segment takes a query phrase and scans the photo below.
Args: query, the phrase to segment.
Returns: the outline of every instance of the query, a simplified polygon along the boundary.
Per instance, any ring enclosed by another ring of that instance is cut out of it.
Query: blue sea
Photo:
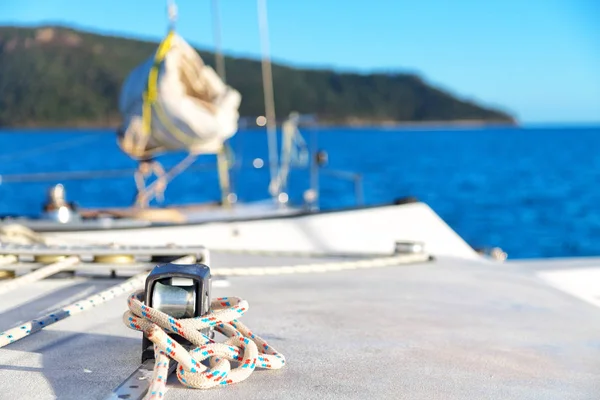
[[[304,130],[303,134],[309,145],[328,151],[329,161],[320,173],[321,207],[325,209],[353,206],[357,200],[352,179],[340,178],[340,171],[361,174],[363,182],[364,202],[369,205],[386,203],[402,197],[413,196],[429,205],[473,247],[500,246],[512,258],[600,256],[600,126],[594,127],[548,127],[471,129],[343,128],[316,128]],[[0,130],[0,214],[38,215],[49,185],[61,182],[65,185],[69,199],[84,207],[129,206],[136,193],[132,175],[125,171],[137,165],[119,150],[111,131],[88,130]],[[239,131],[230,143],[236,157],[231,179],[241,202],[267,198],[269,168],[253,168],[252,161],[257,158],[267,159],[266,133],[260,130]],[[166,204],[179,204],[220,199],[213,156],[202,156],[197,160],[194,168],[177,177],[168,187]],[[309,169],[297,168],[292,171],[289,190],[291,202],[301,202],[303,191],[309,187]],[[51,173],[67,171],[97,171],[112,170],[110,177],[89,180],[82,176],[71,176],[69,180],[59,179]],[[184,153],[158,157],[164,166],[172,166],[183,158]]]

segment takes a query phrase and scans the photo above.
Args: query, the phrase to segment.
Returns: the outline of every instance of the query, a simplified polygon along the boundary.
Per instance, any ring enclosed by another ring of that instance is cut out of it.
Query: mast
[[[169,30],[174,30],[176,21],[177,19],[178,9],[175,0],[167,0],[167,13],[169,21]]]
[[[276,181],[277,179],[278,163],[275,109],[272,74],[270,56],[267,14],[266,0],[257,0],[258,15],[259,21],[259,28],[261,39],[262,61],[262,73],[264,97],[265,103],[266,122],[268,140],[269,162],[271,182],[269,186],[270,194],[277,200],[280,190],[279,185]]]
[[[219,183],[221,191],[221,204],[228,209],[235,200],[236,196],[232,193],[229,172],[229,164],[225,146],[224,144],[217,153],[217,163]],[[215,65],[217,73],[225,84],[226,82],[225,62],[222,50],[221,37],[221,29],[219,7],[218,0],[211,0],[213,31],[215,46]]]

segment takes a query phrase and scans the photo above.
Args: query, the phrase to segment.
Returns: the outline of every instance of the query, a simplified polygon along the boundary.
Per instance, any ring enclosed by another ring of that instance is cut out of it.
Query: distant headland
[[[117,101],[121,85],[128,73],[156,50],[158,43],[132,39],[101,35],[62,27],[22,27],[0,26],[0,127],[113,127],[119,124],[120,119],[117,109]],[[369,74],[343,73],[320,69],[300,69],[273,63],[273,72],[276,108],[278,116],[285,116],[293,111],[312,115],[318,124],[327,125],[365,126],[510,125],[516,125],[515,118],[503,111],[482,106],[470,101],[462,100],[451,94],[430,85],[414,74]],[[240,115],[248,120],[264,113],[264,107],[260,61],[252,59],[225,57],[226,73],[229,84],[242,93]],[[199,54],[208,65],[214,65],[214,54],[200,49]]]

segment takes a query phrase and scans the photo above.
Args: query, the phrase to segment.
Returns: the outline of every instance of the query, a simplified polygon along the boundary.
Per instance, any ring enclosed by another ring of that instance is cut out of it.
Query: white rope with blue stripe
[[[249,308],[247,301],[234,297],[215,299],[211,304],[211,313],[200,317],[183,319],[178,319],[143,304],[144,291],[137,291],[128,298],[129,311],[125,312],[123,319],[125,324],[132,329],[142,331],[155,345],[155,365],[151,384],[145,399],[160,399],[164,396],[170,358],[178,361],[177,377],[182,384],[191,388],[205,389],[237,383],[247,379],[257,367],[268,369],[281,369],[285,364],[285,357],[263,339],[253,333],[238,320]],[[216,343],[200,332],[207,328],[212,328],[229,338],[223,343]],[[176,334],[186,339],[197,347],[189,352],[166,333]],[[205,366],[201,361],[208,360],[209,366]]]

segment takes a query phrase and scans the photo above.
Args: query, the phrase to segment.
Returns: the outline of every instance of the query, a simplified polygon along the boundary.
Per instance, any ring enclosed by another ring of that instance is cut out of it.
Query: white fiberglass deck
[[[492,262],[442,258],[433,262],[374,269],[336,272],[311,275],[306,274],[228,278],[230,286],[213,288],[213,296],[233,295],[248,299],[251,307],[242,320],[286,356],[288,364],[280,371],[258,370],[244,382],[233,386],[205,391],[185,389],[172,376],[165,399],[366,399],[596,399],[600,398],[600,307],[547,284],[547,273],[600,270],[600,260],[539,262],[497,264]],[[103,399],[140,364],[141,334],[125,327],[120,319],[126,306],[124,295],[101,306],[57,323],[34,335],[0,349],[0,399]],[[0,331],[37,316],[42,312],[87,296],[114,284],[120,280],[75,278],[71,279],[51,279],[35,283],[25,289],[0,296]],[[308,260],[219,254],[212,252],[212,267],[304,263]]]

